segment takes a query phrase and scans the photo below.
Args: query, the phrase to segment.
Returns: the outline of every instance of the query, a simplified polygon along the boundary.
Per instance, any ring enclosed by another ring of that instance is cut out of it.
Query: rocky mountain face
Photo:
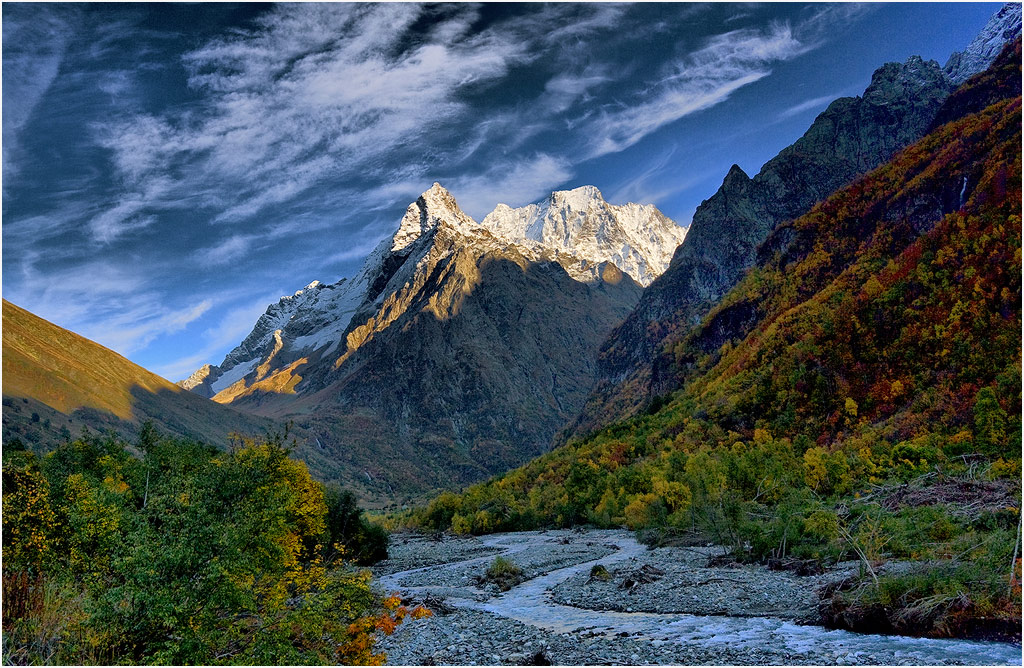
[[[962,55],[953,57],[945,72],[936,62],[912,57],[904,63],[888,63],[877,70],[862,96],[837,99],[817,117],[806,133],[765,165],[752,179],[734,164],[717,192],[697,208],[685,241],[677,249],[668,269],[646,289],[637,307],[602,346],[599,358],[599,378],[580,415],[562,435],[584,434],[606,423],[634,414],[655,397],[678,384],[667,347],[684,336],[751,267],[782,249],[787,242],[786,234],[776,235],[772,245],[762,247],[770,232],[782,222],[796,218],[854,178],[889,160],[896,152],[924,135],[957,82],[983,70],[996,55],[990,53],[1006,34],[1020,34],[1020,5],[1006,6],[996,15],[976,41]]]
[[[969,78],[985,70],[996,58],[1006,44],[1021,36],[1022,16],[1022,7],[1020,3],[1007,3],[996,13],[984,28],[964,51],[953,53],[943,69],[952,84],[960,85]]]
[[[638,301],[642,282],[662,268],[684,232],[653,207],[608,205],[594,187],[553,194],[547,202],[516,210],[503,205],[479,224],[463,212],[448,191],[436,184],[409,206],[395,234],[378,245],[355,276],[329,285],[314,282],[269,307],[247,338],[217,366],[205,366],[179,385],[255,414],[291,419],[311,437],[330,478],[345,469],[359,469],[380,495],[421,491],[468,482],[516,465],[547,449],[556,430],[577,413],[595,376],[597,346]]]

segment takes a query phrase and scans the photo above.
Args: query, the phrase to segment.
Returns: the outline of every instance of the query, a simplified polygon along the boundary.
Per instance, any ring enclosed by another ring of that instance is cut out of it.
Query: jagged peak
[[[644,205],[629,203],[622,205],[608,204],[598,188],[590,184],[571,189],[555,191],[546,199],[516,209],[501,203],[479,224],[497,238],[532,249],[544,249],[563,257],[576,257],[585,264],[585,270],[569,271],[574,277],[587,276],[586,281],[600,275],[601,262],[611,262],[642,285],[647,285],[667,267],[672,253],[685,236],[685,231],[650,204]]]
[[[723,185],[739,182],[742,183],[750,180],[750,178],[744,170],[737,164],[733,164],[723,181]]]
[[[551,203],[575,209],[585,209],[592,202],[605,202],[602,194],[596,186],[590,185],[585,185],[573,189],[556,191],[552,192],[550,199]]]
[[[302,288],[298,290],[291,295],[285,295],[280,298],[280,302],[286,302],[302,295],[307,291],[321,288],[325,286],[318,280],[314,280]]]
[[[217,368],[208,363],[202,366],[185,379],[177,381],[176,385],[190,391],[204,383]]]
[[[475,221],[461,210],[454,196],[439,183],[437,181],[408,207],[397,231],[392,239],[391,251],[396,252],[405,248],[440,225],[447,224],[458,229],[468,226],[473,227],[477,225]]]

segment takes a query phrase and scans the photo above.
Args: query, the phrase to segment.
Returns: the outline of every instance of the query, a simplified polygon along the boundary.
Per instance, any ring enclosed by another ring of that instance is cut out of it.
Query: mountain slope
[[[228,432],[259,433],[273,425],[270,421],[243,414],[192,395],[102,346],[40,318],[3,299],[3,410],[4,442],[17,437],[43,450],[60,441],[63,433],[73,434],[85,426],[95,429],[111,428],[131,436],[144,420],[152,420],[158,428],[175,434],[194,437],[216,444],[226,444]]]
[[[671,365],[684,385],[644,415],[620,421],[460,495],[443,495],[412,518],[420,526],[437,529],[455,525],[483,532],[591,522],[601,526],[626,524],[656,537],[668,531],[697,531],[697,539],[732,544],[737,559],[859,560],[876,569],[886,559],[917,560],[899,574],[874,573],[849,592],[837,590],[822,608],[827,622],[864,630],[938,635],[999,632],[1020,640],[1020,591],[1006,586],[1009,565],[1018,583],[1021,432],[1021,72],[1018,45],[989,72],[1017,86],[1017,95],[947,123],[794,221],[780,225],[767,240],[773,251],[671,349]],[[991,77],[969,79],[964,87],[989,85]]]
[[[954,85],[935,62],[913,57],[903,64],[890,63],[877,70],[863,96],[836,100],[818,116],[805,135],[763,166],[758,174],[751,179],[736,165],[730,171],[719,190],[697,208],[685,242],[678,248],[668,269],[645,291],[637,308],[603,345],[599,358],[600,376],[583,412],[565,433],[583,434],[617,418],[633,415],[656,396],[672,388],[675,382],[668,368],[666,349],[679,339],[758,261],[758,249],[778,223],[806,213],[812,206],[859,175],[888,160],[896,151],[922,136],[929,128]],[[1007,35],[1020,34],[1020,9],[1007,6],[990,21],[978,43],[966,51],[972,55],[955,65],[957,76],[965,78],[985,68],[995,56],[990,47]]]
[[[309,432],[328,463],[328,478],[345,470],[361,471],[382,497],[471,482],[518,464],[547,449],[555,431],[578,411],[595,375],[594,354],[599,343],[635,304],[641,289],[626,271],[643,278],[658,268],[684,233],[653,207],[608,205],[592,186],[553,194],[541,213],[538,204],[517,211],[503,206],[479,224],[461,211],[452,195],[437,183],[409,207],[396,233],[377,247],[354,277],[328,286],[315,282],[267,309],[250,335],[216,367],[204,367],[181,385],[243,410],[293,421]]]

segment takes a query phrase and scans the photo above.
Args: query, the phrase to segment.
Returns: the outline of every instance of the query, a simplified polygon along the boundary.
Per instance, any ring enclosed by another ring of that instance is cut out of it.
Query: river
[[[981,665],[1021,665],[1021,647],[1007,643],[917,638],[901,636],[861,634],[796,623],[792,620],[768,616],[758,617],[590,610],[553,601],[553,588],[599,563],[613,570],[616,565],[645,559],[648,550],[625,531],[588,532],[587,548],[602,552],[567,559],[547,558],[554,567],[498,595],[480,588],[467,574],[480,572],[498,554],[524,564],[535,554],[549,553],[567,539],[556,533],[521,532],[480,537],[472,553],[461,556],[454,552],[447,563],[403,570],[378,577],[379,586],[386,591],[400,591],[406,596],[440,595],[458,611],[471,611],[502,620],[512,620],[554,638],[567,639],[571,644],[558,643],[564,654],[557,662],[573,664],[571,641],[598,639],[614,645],[629,637],[630,654],[604,651],[596,656],[617,663],[652,663],[685,658],[705,663],[717,663],[715,657],[721,655],[724,663],[876,663],[906,665],[970,664]],[[503,663],[502,642],[496,641],[497,653],[477,657],[471,653],[459,659],[472,663]],[[419,638],[408,639],[417,632],[411,626],[402,633],[410,643],[430,646]],[[470,630],[480,630],[486,617],[476,616]],[[476,635],[451,636],[479,643]],[[581,656],[595,641],[589,640],[580,646]],[[507,631],[514,643],[521,631]],[[499,623],[491,633],[503,634]],[[682,656],[671,653],[676,649],[688,652]],[[403,660],[409,660],[417,654],[403,654]],[[580,663],[593,661],[581,658]]]

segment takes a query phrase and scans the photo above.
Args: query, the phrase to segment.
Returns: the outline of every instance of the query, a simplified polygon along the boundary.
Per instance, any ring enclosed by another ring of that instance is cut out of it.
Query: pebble
[[[403,622],[392,635],[379,638],[376,650],[386,652],[388,665],[524,665],[539,655],[554,665],[898,665],[920,663],[900,652],[835,652],[812,646],[795,654],[777,642],[743,647],[725,642],[713,645],[667,641],[660,633],[650,637],[605,626],[593,626],[567,633],[554,633],[488,612],[455,606],[449,613]],[[661,548],[644,553],[640,560],[625,560],[609,565],[610,581],[589,580],[587,572],[573,577],[551,589],[552,600],[585,609],[648,612],[687,612],[766,616],[765,611],[795,619],[808,612],[814,589],[829,576],[801,577],[759,568],[705,568],[708,558],[719,552],[717,547],[700,548]],[[448,538],[439,542],[424,536],[405,535],[393,541],[390,559],[374,568],[375,575],[391,575],[426,566],[437,566],[397,578],[398,587],[422,587],[448,597],[449,604],[468,599],[485,601],[497,594],[474,583],[498,551],[475,538]],[[599,538],[614,532],[549,531],[542,535],[550,541],[509,555],[531,578],[557,568],[602,558],[614,549]],[[628,594],[619,588],[622,576],[648,563],[664,571],[663,578],[637,586]],[[953,663],[939,656],[929,663]],[[559,543],[568,536],[569,544]]]

